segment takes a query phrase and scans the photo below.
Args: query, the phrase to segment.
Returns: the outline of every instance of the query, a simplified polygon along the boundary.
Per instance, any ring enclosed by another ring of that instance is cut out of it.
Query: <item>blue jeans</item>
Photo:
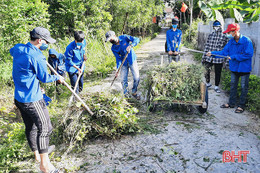
[[[230,92],[229,105],[231,106],[235,106],[237,97],[237,89],[240,76],[241,78],[241,93],[240,97],[239,104],[238,106],[244,109],[245,107],[246,99],[248,91],[249,79],[250,74],[242,75],[242,76],[237,73],[235,73],[231,72],[231,85]]]
[[[69,76],[72,89],[74,89],[74,87],[78,78],[78,73],[77,72],[75,73],[68,72]],[[82,91],[83,87],[83,79],[84,73],[83,73],[80,78],[76,91],[76,93],[78,93]]]
[[[125,66],[123,65],[121,69],[121,81],[124,93],[124,94],[128,93],[128,76],[129,70],[130,68],[133,78],[134,82],[133,83],[132,93],[136,93],[137,92],[137,88],[139,84],[140,79],[139,75],[139,71],[137,63],[137,61],[134,61],[132,65],[131,66],[128,62],[127,66]]]

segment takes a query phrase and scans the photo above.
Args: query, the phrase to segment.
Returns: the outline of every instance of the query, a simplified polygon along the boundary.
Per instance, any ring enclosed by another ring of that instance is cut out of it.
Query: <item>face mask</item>
[[[48,44],[44,43],[42,43],[42,45],[40,47],[41,50],[46,50],[48,48]]]
[[[217,26],[212,28],[215,30],[216,31],[221,27]]]
[[[230,39],[235,38],[231,35],[233,34],[227,34],[227,37]]]
[[[114,40],[110,40],[110,43],[115,44],[118,42]]]
[[[177,25],[172,25],[173,28],[177,28]]]
[[[77,42],[79,43],[76,43],[78,47],[79,45],[79,47],[83,45],[83,43],[82,42]]]

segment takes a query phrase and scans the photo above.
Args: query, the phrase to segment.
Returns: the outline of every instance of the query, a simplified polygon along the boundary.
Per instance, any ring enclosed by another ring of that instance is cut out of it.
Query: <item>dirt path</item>
[[[195,173],[212,172],[216,173],[231,172],[250,172],[255,173],[260,172],[260,140],[259,121],[256,116],[246,111],[242,114],[235,114],[233,109],[222,109],[218,107],[229,99],[224,92],[217,94],[213,89],[209,89],[209,105],[208,112],[201,116],[195,109],[192,114],[171,110],[153,113],[147,112],[144,116],[148,119],[147,124],[153,127],[155,133],[150,133],[133,136],[125,136],[119,140],[110,141],[104,140],[96,141],[92,144],[88,145],[86,150],[77,156],[69,155],[57,162],[55,166],[65,168],[69,170],[76,167],[80,168],[80,173],[88,172],[93,173],[111,172],[134,173],[152,172],[161,173],[180,172]],[[161,57],[159,54],[164,51],[165,35],[164,29],[155,39],[145,44],[136,52],[138,56],[138,62],[142,80],[149,69],[156,64],[161,64]],[[233,149],[236,153],[240,150],[250,150],[247,159],[247,163],[238,163],[238,160],[234,163],[222,163],[222,152],[225,150],[232,151]],[[109,89],[113,74],[102,83],[92,88],[93,92]],[[181,60],[194,63],[191,55],[187,53]],[[121,89],[121,84],[118,79],[111,89],[117,90]],[[167,58],[163,61],[167,64]]]

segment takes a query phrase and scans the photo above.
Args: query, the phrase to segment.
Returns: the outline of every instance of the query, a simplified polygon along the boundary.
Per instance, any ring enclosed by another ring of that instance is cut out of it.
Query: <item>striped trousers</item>
[[[48,151],[49,141],[49,137],[52,131],[52,127],[47,108],[45,103],[43,99],[35,102],[26,103],[22,103],[15,100],[15,104],[18,108],[20,111],[26,128],[25,131],[28,142],[30,147],[32,151],[34,151],[38,150],[40,154],[49,152]]]

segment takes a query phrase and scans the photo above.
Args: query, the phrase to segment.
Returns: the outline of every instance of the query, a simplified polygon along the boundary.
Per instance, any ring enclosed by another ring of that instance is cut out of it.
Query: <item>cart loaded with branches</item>
[[[188,105],[197,106],[200,113],[206,113],[208,106],[208,91],[206,86],[202,79],[203,79],[204,69],[201,65],[196,64],[180,63],[173,62],[169,64],[162,66],[155,66],[152,70],[148,72],[147,77],[145,81],[145,87],[147,91],[147,102],[149,106],[149,110],[156,110],[157,105],[166,104],[173,104]]]

